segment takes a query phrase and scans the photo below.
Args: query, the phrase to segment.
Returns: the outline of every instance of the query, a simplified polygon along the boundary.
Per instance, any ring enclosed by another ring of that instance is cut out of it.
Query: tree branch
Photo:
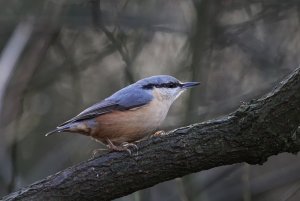
[[[251,164],[263,164],[268,157],[283,152],[297,153],[300,149],[300,68],[298,68],[273,91],[261,99],[242,104],[238,110],[222,118],[177,129],[164,136],[151,138],[137,143],[139,150],[138,156],[129,156],[127,152],[112,152],[79,164],[57,173],[20,190],[5,197],[4,200],[109,200],[126,195],[135,191],[152,186],[161,182],[215,167],[243,162]]]

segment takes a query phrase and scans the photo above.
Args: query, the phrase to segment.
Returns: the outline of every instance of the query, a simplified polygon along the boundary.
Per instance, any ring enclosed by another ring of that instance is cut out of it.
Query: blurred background
[[[201,85],[181,96],[172,107],[162,129],[166,130],[219,117],[235,110],[242,102],[257,98],[269,91],[282,79],[300,64],[300,0],[162,0],[91,0],[12,0],[8,1],[0,0],[0,86],[0,197],[65,168],[90,158],[93,150],[103,146],[87,137],[74,134],[64,134],[47,137],[43,135],[59,124],[72,117],[87,107],[103,99],[117,90],[133,82],[150,75],[167,74],[174,76],[183,81],[200,81]],[[227,201],[241,200],[246,201],[257,200],[300,201],[300,157],[289,153],[271,157],[265,164],[252,166],[244,164],[220,167],[172,180],[118,199],[117,201]]]

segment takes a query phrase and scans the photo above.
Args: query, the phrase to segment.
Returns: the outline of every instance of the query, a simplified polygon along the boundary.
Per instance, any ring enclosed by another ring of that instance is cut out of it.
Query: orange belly
[[[131,142],[136,141],[146,136],[155,130],[157,126],[147,126],[146,120],[144,116],[140,113],[136,113],[135,111],[118,111],[102,115],[96,118],[97,125],[96,128],[91,130],[91,136],[105,143],[105,139],[108,138],[116,145],[120,144],[124,142]]]
[[[161,101],[156,100],[149,103],[148,105],[133,109],[124,111],[115,111],[101,115],[93,119],[87,120],[82,122],[78,122],[72,132],[78,132],[92,137],[106,144],[106,140],[107,138],[112,141],[116,146],[124,142],[133,142],[143,138],[148,135],[154,132],[160,125],[163,120],[164,120],[169,108],[164,105]]]

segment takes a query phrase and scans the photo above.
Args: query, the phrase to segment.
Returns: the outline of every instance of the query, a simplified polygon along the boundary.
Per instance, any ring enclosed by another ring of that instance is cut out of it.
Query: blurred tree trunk
[[[207,75],[211,66],[210,55],[213,50],[213,40],[216,34],[216,30],[218,14],[220,10],[220,2],[217,0],[204,0],[200,1],[198,0],[194,0],[194,4],[196,9],[197,18],[196,16],[196,28],[190,40],[192,56],[191,68],[192,76],[191,80],[201,80],[202,87],[192,90],[190,96],[188,105],[186,118],[187,122],[190,122],[198,116],[196,111],[192,111],[193,108],[196,108],[195,105],[200,105],[197,99],[201,99],[201,103],[204,108],[207,104],[206,97],[206,91],[207,87],[206,85],[207,79]]]
[[[129,156],[127,152],[112,152],[99,157],[69,168],[47,178],[22,189],[3,198],[5,200],[109,200],[126,195],[135,191],[149,187],[161,182],[186,175],[195,172],[220,166],[244,162],[251,164],[263,164],[269,156],[284,152],[297,153],[300,149],[300,68],[298,68],[273,91],[260,99],[242,104],[238,110],[222,118],[177,129],[161,137],[156,137],[137,143],[139,150],[138,155]]]

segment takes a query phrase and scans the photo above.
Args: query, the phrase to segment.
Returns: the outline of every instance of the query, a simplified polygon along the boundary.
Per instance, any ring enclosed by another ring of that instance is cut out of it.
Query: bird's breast
[[[140,139],[157,129],[165,118],[168,112],[169,107],[162,102],[155,99],[146,105],[138,108],[134,108],[130,110],[122,111],[114,111],[100,116],[96,118],[97,125],[97,129],[94,129],[92,136],[99,139],[107,137],[116,143],[129,142],[135,141]]]

